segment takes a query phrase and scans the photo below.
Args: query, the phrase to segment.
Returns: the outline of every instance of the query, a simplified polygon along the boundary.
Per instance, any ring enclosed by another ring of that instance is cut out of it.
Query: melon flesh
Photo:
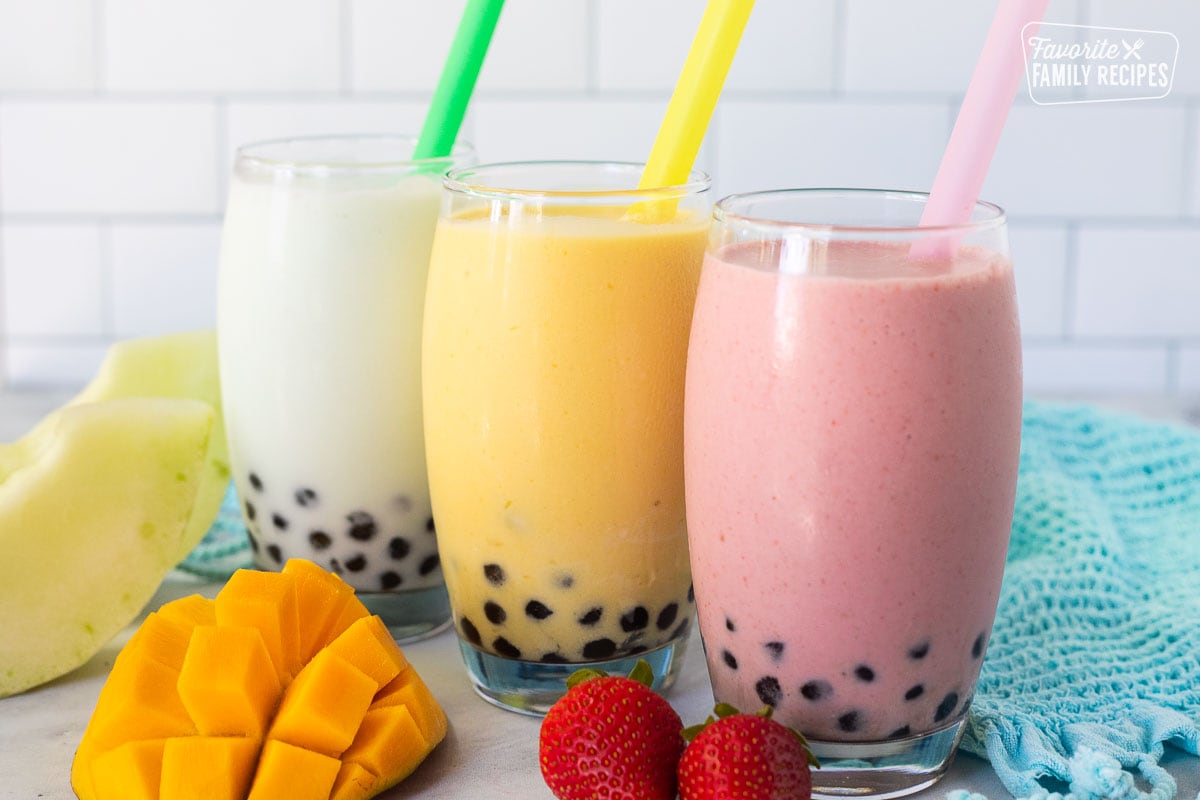
[[[16,444],[0,445],[0,627],[0,698],[56,678],[84,663],[139,613],[166,573],[186,555],[196,542],[187,534],[197,496],[206,473],[215,414],[211,406],[195,399],[130,398],[70,406],[53,413]]]
[[[212,524],[224,499],[231,475],[221,401],[215,331],[210,329],[125,340],[112,344],[95,378],[67,405],[73,405],[130,397],[184,398],[202,401],[213,408],[214,418],[202,480],[187,536],[198,543]]]

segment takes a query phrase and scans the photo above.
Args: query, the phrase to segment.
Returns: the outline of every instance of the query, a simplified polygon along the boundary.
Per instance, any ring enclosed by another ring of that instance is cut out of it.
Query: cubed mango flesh
[[[448,732],[445,713],[378,617],[370,617],[356,597],[337,588],[342,581],[309,563],[288,562],[283,572],[266,579],[240,571],[212,602],[198,595],[169,603],[151,615],[118,656],[75,756],[70,779],[80,800],[307,800],[367,800],[399,782],[416,768]],[[280,677],[279,667],[295,649],[297,666]],[[334,607],[322,616],[319,598],[325,596]],[[310,611],[313,624],[323,628],[319,637],[306,627]],[[187,631],[186,648],[179,631]],[[312,658],[301,656],[311,646]]]
[[[279,698],[281,689],[277,675],[259,629],[245,626],[202,625],[195,627],[177,682],[179,696],[198,732],[205,736],[248,736],[262,738]]]
[[[245,626],[259,628],[281,683],[285,688],[301,667],[299,652],[299,626],[294,577],[288,574],[239,568],[231,577],[215,598],[216,623],[221,626]]]
[[[325,800],[329,797],[341,765],[340,760],[276,740],[268,740],[263,747],[257,772],[247,800]]]
[[[167,739],[162,751],[160,789],[162,798],[174,800],[244,800],[252,782],[262,740],[251,737],[221,736],[196,736]]]
[[[320,651],[300,672],[285,693],[269,733],[269,738],[281,740],[337,759],[354,740],[358,728],[378,689],[374,680],[338,654],[326,648]]]

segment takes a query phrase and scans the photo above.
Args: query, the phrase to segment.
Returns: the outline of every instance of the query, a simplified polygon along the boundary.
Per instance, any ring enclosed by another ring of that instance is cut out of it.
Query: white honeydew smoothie
[[[413,142],[400,137],[352,137],[269,143],[241,150],[230,189],[221,248],[218,323],[221,378],[234,476],[258,564],[276,570],[291,557],[308,558],[337,573],[361,592],[400,592],[442,585],[425,465],[420,382],[421,331],[428,260],[439,206],[441,167],[404,164]]]

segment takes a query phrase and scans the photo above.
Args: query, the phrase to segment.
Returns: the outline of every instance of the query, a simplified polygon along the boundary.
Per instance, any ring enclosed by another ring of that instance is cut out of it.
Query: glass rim
[[[479,198],[530,201],[598,200],[630,198],[641,199],[660,198],[664,195],[679,196],[695,196],[711,190],[712,180],[706,172],[694,169],[689,172],[688,180],[678,184],[640,189],[636,184],[627,188],[603,189],[551,189],[504,187],[466,178],[468,174],[497,171],[506,169],[539,168],[562,170],[580,168],[617,173],[628,172],[640,176],[645,167],[645,163],[628,161],[552,159],[548,160],[521,160],[489,163],[451,168],[443,177],[443,186],[447,191]]]
[[[235,147],[235,162],[239,165],[271,170],[337,172],[352,172],[383,169],[434,167],[441,164],[453,163],[463,157],[474,155],[475,149],[471,143],[461,140],[455,142],[450,153],[446,155],[414,159],[410,157],[351,160],[346,158],[312,157],[292,157],[271,156],[270,151],[288,145],[318,145],[324,143],[390,143],[404,146],[398,152],[412,152],[418,139],[417,135],[400,133],[351,133],[347,134],[323,134],[277,137],[247,142]]]
[[[965,234],[1003,227],[1007,220],[1007,214],[1001,206],[988,201],[976,200],[972,208],[972,212],[985,211],[983,218],[952,224],[925,226],[904,224],[894,225],[859,225],[809,221],[782,220],[753,214],[738,213],[732,208],[738,204],[754,200],[795,197],[874,197],[900,201],[927,203],[929,192],[910,190],[839,187],[807,187],[766,190],[731,194],[721,198],[713,207],[713,217],[715,222],[759,230],[774,230],[793,233],[860,234],[897,236],[906,234],[925,235],[932,233],[946,234],[950,233]]]

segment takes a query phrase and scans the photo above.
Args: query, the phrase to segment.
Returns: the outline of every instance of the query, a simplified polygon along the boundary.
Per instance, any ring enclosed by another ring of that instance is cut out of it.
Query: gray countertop
[[[414,774],[381,798],[519,798],[529,800],[552,797],[540,778],[536,757],[539,720],[496,709],[478,698],[468,684],[451,631],[405,647],[405,652],[446,710],[452,724],[447,739]],[[0,700],[0,798],[16,800],[67,800],[74,797],[69,782],[70,761],[118,650],[133,630],[132,625],[78,670],[33,691]],[[679,681],[668,697],[686,722],[700,721],[711,709],[712,697],[700,648],[693,636]],[[63,392],[0,393],[0,441],[9,441],[28,429],[44,412],[70,395]],[[942,782],[917,797],[941,797],[955,788],[983,794],[995,800],[1009,796],[986,761],[961,753]],[[1200,404],[1158,398],[1114,400],[1106,405],[1156,418],[1195,421]],[[1200,792],[1200,760],[1168,746],[1163,763],[1178,781],[1180,800],[1193,800]],[[166,601],[197,591],[211,596],[219,586],[172,573],[146,609],[151,611]]]

